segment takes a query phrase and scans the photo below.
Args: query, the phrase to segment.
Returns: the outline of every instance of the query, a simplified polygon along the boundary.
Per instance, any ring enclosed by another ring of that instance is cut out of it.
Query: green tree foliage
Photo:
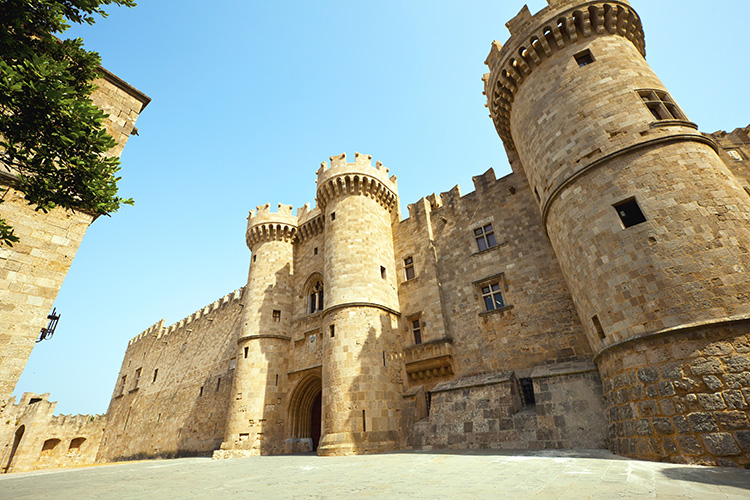
[[[57,206],[69,209],[82,209],[105,215],[116,211],[121,204],[133,204],[132,200],[117,197],[119,160],[104,154],[115,145],[115,140],[104,131],[103,121],[107,116],[89,100],[100,61],[99,54],[84,49],[81,38],[62,41],[55,36],[70,28],[69,22],[94,24],[96,15],[107,16],[102,7],[112,4],[130,7],[135,6],[134,0],[0,0],[0,170],[15,176],[14,188],[22,192],[28,203],[45,212]],[[0,218],[0,245],[10,245],[18,239],[6,221]]]

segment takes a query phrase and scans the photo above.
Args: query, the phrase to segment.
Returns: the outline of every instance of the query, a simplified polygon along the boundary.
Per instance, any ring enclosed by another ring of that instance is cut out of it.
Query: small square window
[[[276,322],[280,322],[281,318],[281,311],[279,310],[273,310],[273,321]]]
[[[474,235],[477,245],[479,252],[498,245],[497,244],[492,224],[487,224],[483,226],[474,230]]]
[[[582,67],[590,64],[594,62],[595,60],[590,50],[587,49],[575,55],[574,57],[579,66]]]
[[[644,222],[647,220],[634,197],[629,199],[613,205],[618,214],[625,229]]]
[[[496,281],[484,286],[481,288],[482,296],[486,310],[490,311],[504,307],[504,303],[502,295],[500,282]]]
[[[404,266],[405,276],[406,280],[410,280],[414,278],[415,276],[414,266],[413,259],[412,257],[407,257],[404,261]]]

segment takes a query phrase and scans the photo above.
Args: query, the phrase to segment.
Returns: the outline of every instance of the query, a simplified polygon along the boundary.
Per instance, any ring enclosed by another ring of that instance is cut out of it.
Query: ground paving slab
[[[194,499],[350,499],[354,498],[423,499],[538,499],[573,500],[607,499],[710,500],[717,499],[750,500],[750,470],[693,466],[629,460],[602,450],[562,451],[524,451],[462,450],[453,452],[402,452],[374,455],[319,457],[312,454],[254,457],[225,460],[212,460],[208,458],[188,458],[120,463],[85,468],[38,471],[0,476],[0,500],[70,499],[145,500]]]

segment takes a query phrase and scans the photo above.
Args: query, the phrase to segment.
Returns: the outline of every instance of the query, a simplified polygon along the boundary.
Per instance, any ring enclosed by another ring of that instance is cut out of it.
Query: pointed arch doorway
[[[300,443],[301,451],[317,451],[322,431],[322,385],[320,375],[316,374],[309,374],[301,379],[294,391],[290,403],[291,436],[296,442]],[[301,443],[309,443],[304,445]]]

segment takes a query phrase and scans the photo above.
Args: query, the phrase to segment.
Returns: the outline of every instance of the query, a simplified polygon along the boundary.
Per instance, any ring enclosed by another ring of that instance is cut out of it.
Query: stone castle
[[[491,170],[474,178],[475,191],[462,195],[459,188],[419,200],[400,213],[396,177],[368,155],[334,156],[318,170],[315,208],[261,205],[249,214],[246,240],[252,254],[247,285],[169,327],[159,322],[129,341],[96,456],[102,461],[212,453],[217,458],[312,451],[322,455],[372,453],[402,449],[500,448],[607,448],[626,457],[733,467],[750,463],[750,128],[704,135],[692,124],[645,61],[645,40],[639,16],[626,1],[548,0],[549,6],[532,16],[526,6],[508,24],[510,40],[492,45],[484,81],[489,111],[514,172],[498,180]]]

